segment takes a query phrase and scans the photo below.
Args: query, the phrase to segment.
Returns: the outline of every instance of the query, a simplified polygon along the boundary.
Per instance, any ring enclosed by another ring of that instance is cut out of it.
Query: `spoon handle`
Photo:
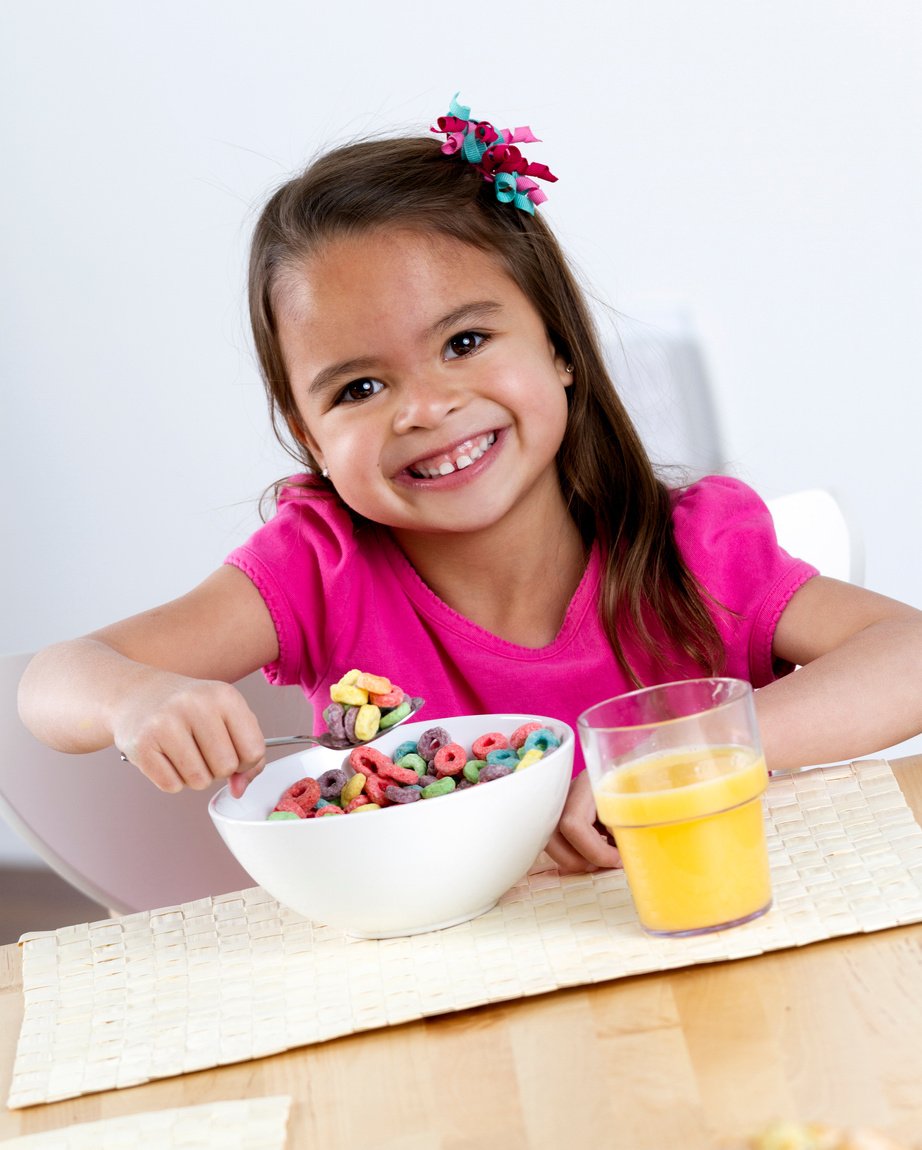
[[[291,735],[289,736],[280,736],[267,738],[264,740],[267,747],[271,747],[291,744],[306,743],[316,745],[322,745],[320,740],[317,737],[308,735]]]

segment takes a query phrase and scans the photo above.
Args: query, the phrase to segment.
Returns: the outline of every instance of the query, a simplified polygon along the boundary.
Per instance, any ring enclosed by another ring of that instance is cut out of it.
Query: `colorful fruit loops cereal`
[[[386,730],[423,705],[423,699],[409,697],[386,677],[352,669],[330,688],[331,703],[323,710],[322,715],[330,734],[345,747],[369,741],[382,731]]]
[[[534,721],[522,725],[509,736],[493,731],[476,738],[470,750],[453,741],[448,731],[439,725],[426,729],[416,741],[408,740],[398,745],[391,758],[373,746],[354,746],[346,760],[354,773],[350,777],[344,768],[329,769],[316,779],[306,777],[293,784],[283,794],[267,819],[274,820],[303,819],[375,811],[394,805],[403,805],[471,788],[526,768],[560,745],[560,739],[549,729]]]

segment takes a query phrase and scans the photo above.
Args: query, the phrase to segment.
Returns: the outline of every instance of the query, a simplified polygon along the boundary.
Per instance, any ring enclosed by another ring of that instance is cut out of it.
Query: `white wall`
[[[529,123],[546,142],[531,149],[559,175],[544,210],[592,284],[617,309],[639,317],[677,306],[687,308],[697,326],[720,407],[730,467],[768,495],[819,484],[835,488],[863,526],[868,586],[922,606],[922,540],[915,529],[922,493],[917,434],[922,376],[922,12],[915,0],[739,2],[735,0],[576,0],[569,4],[474,1],[456,9],[420,3],[146,2],[7,3],[0,54],[0,218],[3,222],[2,331],[3,610],[0,653],[32,649],[176,595],[201,578],[256,524],[255,498],[287,465],[271,439],[244,321],[243,264],[254,213],[270,189],[323,145],[372,130],[425,130],[458,88],[476,115],[505,126]]]

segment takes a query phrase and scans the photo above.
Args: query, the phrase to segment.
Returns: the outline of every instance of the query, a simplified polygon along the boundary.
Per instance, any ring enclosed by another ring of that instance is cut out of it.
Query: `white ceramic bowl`
[[[469,750],[476,737],[495,730],[508,735],[524,722],[536,719],[561,738],[561,746],[522,771],[448,795],[360,815],[304,820],[265,821],[285,789],[300,778],[345,765],[348,754],[315,747],[275,761],[235,800],[225,786],[212,797],[208,812],[229,849],[252,878],[277,900],[314,921],[336,927],[358,937],[385,938],[452,926],[485,912],[525,874],[547,842],[561,814],[570,781],[575,744],[573,729],[558,720],[526,714],[496,714],[428,720],[404,724],[373,741],[384,753],[438,725]]]

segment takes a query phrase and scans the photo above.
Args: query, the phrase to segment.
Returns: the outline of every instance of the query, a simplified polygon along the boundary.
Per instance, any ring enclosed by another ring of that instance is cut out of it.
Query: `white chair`
[[[792,555],[809,561],[825,576],[860,585],[864,578],[864,556],[859,534],[840,503],[830,491],[823,489],[809,489],[767,500],[780,545]]]
[[[108,909],[120,913],[153,909],[255,885],[224,846],[207,813],[207,804],[214,790],[163,794],[111,748],[81,756],[60,753],[39,742],[23,726],[16,710],[16,688],[30,656],[18,654],[0,657],[0,729],[3,751],[0,761],[0,814],[43,860],[73,886]],[[310,732],[311,709],[299,687],[271,687],[259,672],[238,683],[267,736]],[[291,747],[281,747],[275,757],[291,752]]]
[[[716,405],[698,337],[687,317],[677,312],[668,312],[649,322],[620,317],[617,323],[617,335],[605,340],[605,358],[619,396],[627,409],[654,464],[663,470],[667,483],[676,469],[682,478],[694,479],[703,475],[722,472],[726,464]]]
[[[605,357],[616,388],[634,422],[651,458],[667,479],[691,480],[705,474],[724,472],[726,463],[716,404],[696,332],[685,314],[673,309],[646,320],[618,317],[616,335],[605,340]],[[837,498],[826,489],[810,489],[768,500],[780,543],[790,554],[813,563],[824,575],[857,584],[864,582],[864,557],[859,535]]]

